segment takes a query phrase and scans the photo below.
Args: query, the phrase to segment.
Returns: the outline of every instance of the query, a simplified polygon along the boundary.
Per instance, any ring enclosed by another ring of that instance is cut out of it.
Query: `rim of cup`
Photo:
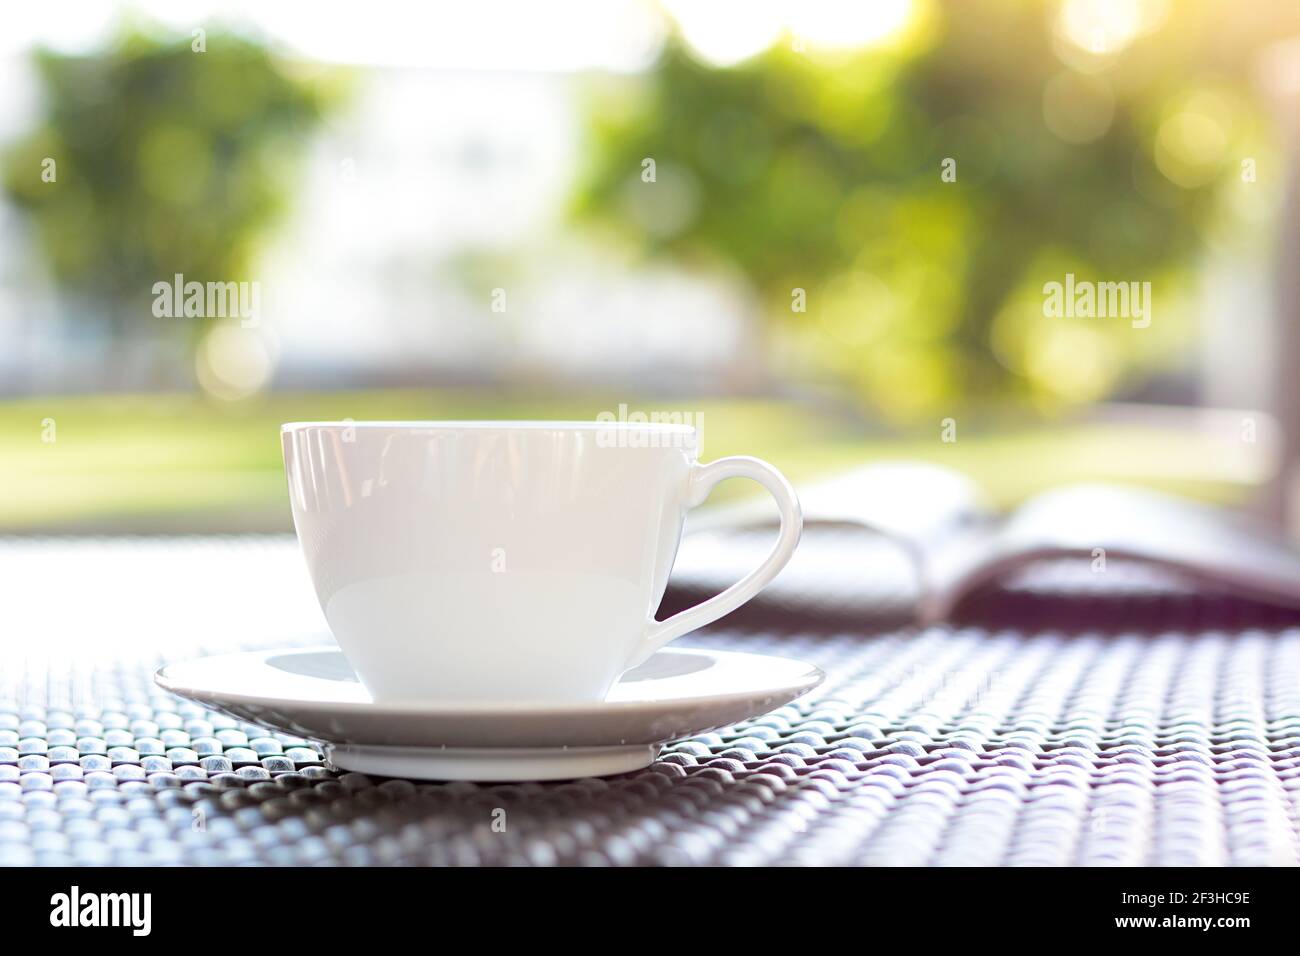
[[[497,429],[534,430],[649,431],[683,434],[696,432],[696,425],[662,422],[514,420],[483,421],[304,421],[281,424],[281,433],[313,428],[415,428],[429,430],[464,431]]]

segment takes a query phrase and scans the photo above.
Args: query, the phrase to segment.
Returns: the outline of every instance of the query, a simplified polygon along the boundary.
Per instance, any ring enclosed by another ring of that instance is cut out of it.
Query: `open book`
[[[1196,586],[1287,606],[1300,607],[1300,553],[1268,528],[1233,512],[1139,488],[1114,485],[1071,485],[1035,496],[1006,516],[990,510],[977,486],[956,472],[924,464],[888,463],[868,466],[821,485],[800,489],[810,546],[821,528],[856,528],[868,534],[850,538],[837,556],[814,546],[797,556],[771,586],[773,600],[799,601],[802,594],[825,587],[842,595],[864,587],[876,602],[894,603],[922,623],[944,620],[968,595],[1041,563],[1065,558],[1102,575],[1113,562],[1139,562]],[[775,519],[762,502],[744,503],[699,512],[690,521],[675,575],[704,591],[721,588],[756,564],[769,542]],[[861,572],[861,581],[846,580]]]

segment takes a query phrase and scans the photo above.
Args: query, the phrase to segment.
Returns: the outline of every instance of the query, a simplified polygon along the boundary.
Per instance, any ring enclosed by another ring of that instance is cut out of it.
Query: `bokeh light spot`
[[[233,323],[221,323],[213,327],[203,339],[196,357],[196,372],[199,385],[210,395],[228,401],[238,400],[259,392],[269,384],[275,365],[275,358],[269,342],[255,329],[243,328]]]

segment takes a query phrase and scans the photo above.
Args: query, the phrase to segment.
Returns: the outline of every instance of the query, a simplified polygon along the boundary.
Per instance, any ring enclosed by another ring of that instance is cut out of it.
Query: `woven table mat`
[[[1043,568],[975,601],[958,624],[917,632],[904,627],[731,627],[693,636],[689,644],[783,654],[815,662],[827,672],[826,684],[790,705],[730,728],[670,745],[650,769],[618,777],[543,784],[488,785],[419,783],[332,772],[313,743],[230,720],[161,692],[151,680],[157,665],[201,653],[320,642],[322,626],[292,542],[280,538],[13,540],[0,544],[0,573],[11,587],[0,677],[0,864],[844,864],[848,865],[1295,864],[1300,853],[1300,621],[1287,612],[1191,591],[1138,569],[1115,565],[1102,583],[1062,564]],[[688,580],[674,590],[675,599],[702,589]]]

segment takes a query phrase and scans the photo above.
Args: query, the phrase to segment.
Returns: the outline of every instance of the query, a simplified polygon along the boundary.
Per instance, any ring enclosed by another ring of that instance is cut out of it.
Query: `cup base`
[[[413,747],[340,744],[325,744],[328,761],[339,769],[374,775],[428,780],[496,782],[559,780],[623,773],[645,768],[657,757],[660,747],[656,744],[621,746],[544,748],[492,748]]]

